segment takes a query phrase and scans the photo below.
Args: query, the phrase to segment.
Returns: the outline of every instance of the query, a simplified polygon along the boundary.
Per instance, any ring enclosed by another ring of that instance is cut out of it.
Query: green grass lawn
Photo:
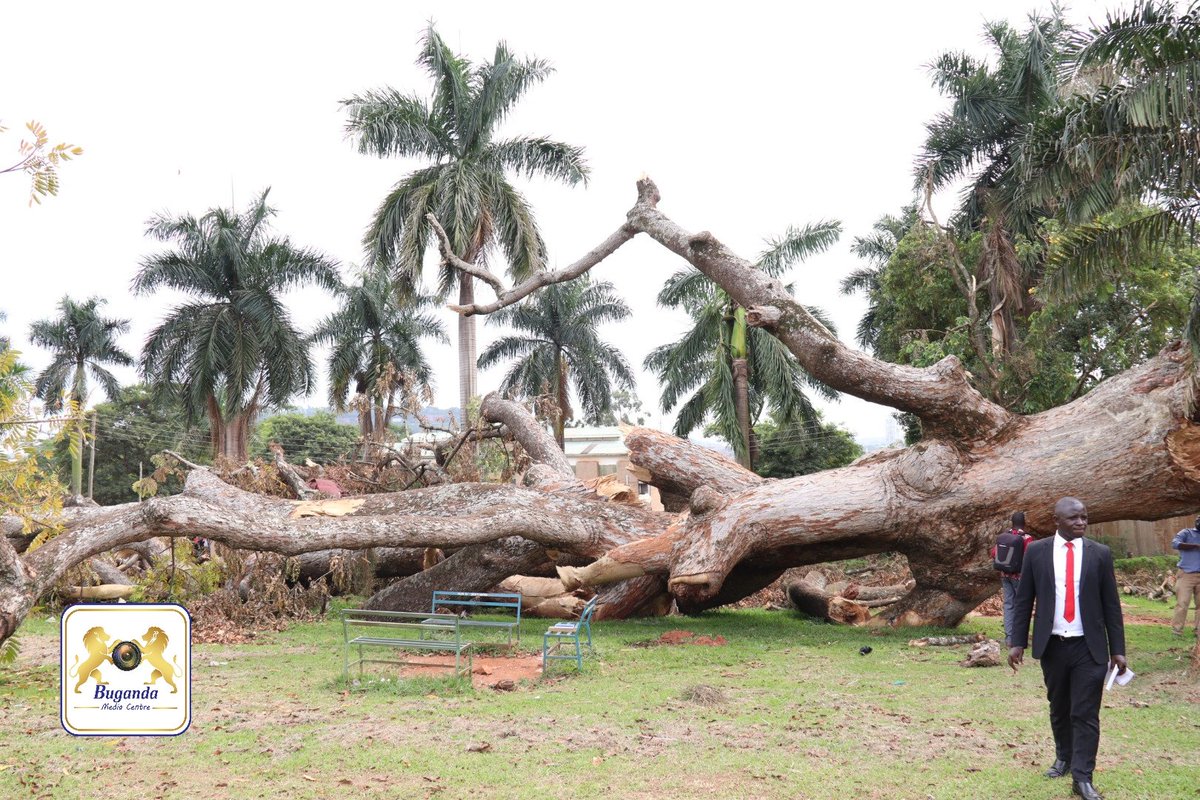
[[[878,631],[820,625],[787,612],[733,611],[685,617],[596,623],[597,653],[580,676],[558,669],[554,676],[504,693],[440,680],[371,682],[349,687],[341,680],[341,627],[335,618],[264,636],[250,645],[196,645],[193,653],[193,727],[179,738],[72,738],[58,724],[57,617],[35,617],[21,631],[23,655],[14,666],[0,670],[0,797],[381,798],[889,798],[1068,798],[1070,780],[1049,781],[1040,775],[1053,756],[1039,667],[1032,661],[1016,675],[1006,668],[966,669],[957,666],[967,647],[913,649],[906,642],[931,630]],[[1128,625],[1130,664],[1139,675],[1133,683],[1106,696],[1097,784],[1108,798],[1200,798],[1200,681],[1186,674],[1191,638],[1172,638],[1168,626],[1144,623]],[[728,640],[724,646],[644,646],[667,630],[682,629]],[[1127,612],[1166,620],[1170,606],[1134,600]],[[962,631],[1000,635],[997,619],[969,619]],[[538,644],[546,621],[525,620],[522,641]]]

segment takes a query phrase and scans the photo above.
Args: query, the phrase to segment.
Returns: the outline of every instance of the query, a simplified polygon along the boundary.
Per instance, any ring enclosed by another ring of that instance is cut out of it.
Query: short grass
[[[178,738],[85,739],[68,736],[58,725],[57,618],[34,618],[21,630],[25,652],[15,666],[0,671],[0,797],[379,798],[760,798],[819,799],[1066,798],[1070,783],[1040,777],[1052,754],[1040,671],[1034,661],[1015,675],[1005,668],[963,669],[956,664],[967,648],[911,648],[907,640],[933,631],[870,631],[817,624],[787,612],[723,611],[697,616],[596,623],[597,654],[579,675],[569,669],[511,692],[472,689],[450,678],[400,682],[382,666],[361,683],[341,680],[340,626],[332,619],[298,626],[245,646],[195,646],[193,728]],[[1191,638],[1174,638],[1163,624],[1129,624],[1129,657],[1138,679],[1106,697],[1097,783],[1109,798],[1200,798],[1196,753],[1200,753],[1200,684],[1185,672]],[[728,641],[724,646],[645,646],[666,631],[681,628]],[[1133,600],[1130,613],[1166,619],[1169,605]],[[525,646],[539,643],[544,621],[526,620],[522,629]],[[999,635],[998,620],[971,619],[963,630]]]

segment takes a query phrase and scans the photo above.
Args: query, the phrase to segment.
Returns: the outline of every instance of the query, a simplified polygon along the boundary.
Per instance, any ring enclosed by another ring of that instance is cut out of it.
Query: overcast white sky
[[[680,3],[406,2],[275,3],[217,0],[191,4],[136,2],[108,3],[9,4],[0,45],[0,119],[12,130],[0,138],[0,162],[15,157],[16,131],[30,118],[46,124],[53,140],[80,144],[87,153],[63,169],[61,194],[30,210],[22,177],[0,177],[0,307],[9,317],[3,328],[34,368],[47,364],[48,354],[27,344],[29,322],[52,316],[62,295],[107,297],[106,314],[133,320],[123,346],[134,354],[173,298],[133,298],[128,287],[142,257],[159,247],[144,236],[144,222],[157,211],[202,213],[213,206],[243,205],[269,185],[277,231],[349,264],[361,262],[360,235],[383,194],[418,163],[360,157],[344,138],[340,98],[383,85],[425,92],[430,82],[413,64],[418,36],[431,18],[449,45],[479,61],[503,38],[517,53],[550,59],[558,72],[520,103],[504,130],[510,134],[544,134],[585,147],[593,178],[585,189],[533,182],[522,186],[536,210],[556,266],[572,262],[614,230],[634,200],[634,182],[643,171],[655,179],[664,196],[659,208],[688,229],[708,229],[747,258],[758,255],[763,239],[793,225],[832,217],[844,222],[843,242],[793,274],[802,301],[825,307],[849,342],[865,305],[839,294],[838,281],[858,264],[848,250],[851,239],[911,199],[911,165],[927,121],[947,104],[930,86],[924,65],[947,48],[982,52],[982,22],[1002,18],[1022,25],[1028,12],[1050,5],[1036,0],[823,3],[795,2]],[[678,337],[687,324],[683,315],[657,309],[653,300],[664,279],[684,262],[640,236],[592,272],[616,285],[634,310],[633,321],[604,331],[639,370],[639,395],[657,412],[659,387],[639,366],[650,348]],[[847,397],[827,408],[827,415],[867,441],[883,438],[891,412]],[[452,347],[430,346],[439,406],[457,405],[456,361]],[[330,296],[307,290],[289,299],[296,319],[306,329],[334,308]],[[1075,3],[1070,17],[1100,19],[1113,3]],[[495,389],[503,370],[481,374],[481,391]],[[480,321],[481,350],[499,333]],[[322,405],[327,387],[322,384],[302,405]],[[651,422],[668,427],[673,417],[656,413]]]

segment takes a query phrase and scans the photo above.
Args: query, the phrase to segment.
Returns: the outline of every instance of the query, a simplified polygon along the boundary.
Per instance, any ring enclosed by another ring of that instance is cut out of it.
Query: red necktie
[[[1065,587],[1064,612],[1064,619],[1068,622],[1073,622],[1075,618],[1074,573],[1074,565],[1073,542],[1065,542],[1066,550]]]

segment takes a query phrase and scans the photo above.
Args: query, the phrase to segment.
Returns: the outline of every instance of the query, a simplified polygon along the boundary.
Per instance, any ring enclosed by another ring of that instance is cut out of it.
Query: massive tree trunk
[[[247,460],[249,431],[255,413],[252,409],[241,412],[226,419],[216,399],[211,397],[208,401],[210,424],[210,437],[214,459],[223,458],[236,463],[243,463]]]
[[[845,468],[784,480],[765,480],[714,453],[658,432],[635,428],[625,436],[639,478],[655,484],[682,514],[652,512],[638,505],[608,501],[576,480],[555,442],[518,405],[486,397],[480,412],[518,438],[534,463],[523,486],[459,484],[337,501],[295,502],[251,495],[224,484],[209,472],[193,470],[182,494],[125,506],[70,510],[64,534],[23,557],[0,538],[0,641],[8,636],[36,601],[72,564],[123,544],[156,536],[201,535],[233,546],[291,554],[334,548],[358,549],[377,546],[462,548],[450,559],[394,585],[372,599],[372,606],[427,608],[430,588],[485,590],[505,577],[555,563],[568,590],[580,585],[601,588],[601,616],[627,614],[660,602],[664,587],[682,610],[693,611],[736,599],[774,579],[786,568],[889,551],[907,555],[915,583],[910,592],[875,619],[882,624],[955,624],[996,588],[986,550],[1013,510],[1024,509],[1032,529],[1049,533],[1054,501],[1075,494],[1086,502],[1092,521],[1163,518],[1194,510],[1200,502],[1200,429],[1194,418],[1195,375],[1189,350],[1178,344],[1067,405],[1031,417],[1013,414],[980,396],[953,357],[925,369],[883,363],[844,346],[778,283],[731,253],[710,234],[686,233],[657,210],[658,190],[646,179],[625,225],[581,262],[509,290],[479,267],[456,261],[443,243],[444,257],[493,286],[500,297],[490,309],[515,302],[539,286],[575,277],[641,231],[701,269],[749,311],[750,322],[768,328],[788,346],[811,375],[836,389],[918,415],[927,438],[913,447],[876,452]],[[471,306],[459,310],[470,315],[490,308]]]

